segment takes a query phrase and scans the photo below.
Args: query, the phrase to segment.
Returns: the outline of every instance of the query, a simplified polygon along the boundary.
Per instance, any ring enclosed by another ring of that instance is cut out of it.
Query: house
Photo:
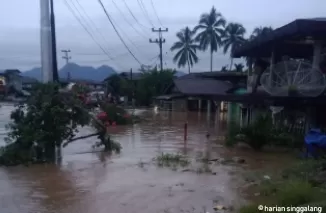
[[[30,91],[33,86],[38,83],[40,82],[36,79],[31,77],[26,76],[22,76],[22,89],[28,91]]]
[[[186,111],[207,111],[208,115],[213,111],[223,111],[227,108],[231,108],[233,107],[232,103],[228,103],[229,97],[241,91],[245,90],[247,78],[246,73],[232,72],[203,72],[199,73],[191,73],[178,78],[174,79],[173,84],[168,87],[163,95],[155,97],[156,103],[160,105],[161,107],[169,110]]]
[[[323,50],[326,45],[326,18],[315,18],[313,19],[297,19],[292,22],[274,30],[268,34],[253,40],[236,49],[233,53],[233,57],[237,58],[242,57],[249,59],[248,80],[247,85],[248,93],[234,97],[234,101],[240,102],[248,104],[248,121],[253,120],[260,110],[276,107],[296,109],[304,112],[308,115],[310,121],[306,120],[306,130],[310,124],[315,122],[310,119],[318,120],[316,114],[319,114],[319,121],[324,123],[323,110],[326,104],[325,90],[326,86],[325,67],[326,59]],[[276,67],[281,62],[302,64],[306,67],[294,69],[292,68],[283,69]],[[279,75],[285,76],[288,79],[294,79],[299,75],[306,81],[305,85],[293,80],[287,80],[288,84],[280,81],[284,78]],[[289,91],[296,87],[295,95]],[[318,76],[315,82],[311,81],[309,81]],[[299,92],[305,88],[304,94]],[[262,80],[265,84],[261,84]],[[315,90],[319,90],[318,94]]]

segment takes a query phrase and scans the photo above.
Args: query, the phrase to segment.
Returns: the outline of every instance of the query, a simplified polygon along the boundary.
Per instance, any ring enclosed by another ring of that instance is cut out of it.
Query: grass
[[[156,161],[159,166],[164,166],[168,167],[172,166],[173,169],[176,170],[175,168],[178,166],[184,167],[190,164],[190,161],[184,156],[180,154],[176,154],[164,153],[160,154],[162,155],[157,156],[154,160]]]
[[[240,213],[251,213],[262,212],[257,209],[258,205],[291,207],[289,206],[321,206],[326,207],[326,177],[324,177],[324,183],[317,186],[311,181],[311,178],[316,177],[321,171],[325,170],[323,161],[300,161],[297,165],[285,170],[279,175],[281,177],[276,177],[270,180],[261,181],[256,190],[260,191],[259,192],[259,196],[253,203],[243,207],[240,209]]]

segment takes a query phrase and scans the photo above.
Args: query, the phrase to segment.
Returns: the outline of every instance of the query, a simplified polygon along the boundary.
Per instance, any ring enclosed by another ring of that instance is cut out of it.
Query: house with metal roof
[[[233,53],[234,58],[246,57],[249,63],[247,89],[249,93],[239,96],[234,96],[233,101],[251,104],[250,110],[255,109],[259,106],[277,107],[281,107],[285,108],[290,107],[306,111],[306,110],[317,112],[319,107],[323,108],[326,104],[325,92],[326,86],[326,59],[325,55],[326,39],[326,18],[315,18],[311,19],[297,19],[292,22],[274,30],[268,34],[254,39],[239,47]],[[256,113],[250,113],[251,115]]]
[[[246,84],[247,78],[246,73],[232,72],[203,72],[199,73],[191,73],[178,78],[174,79],[173,84],[167,88],[163,95],[154,98],[161,108],[172,110],[181,111],[191,110],[189,111],[207,111],[208,115],[212,112],[218,110],[223,111],[229,105],[226,101],[228,100],[228,96],[246,88]]]

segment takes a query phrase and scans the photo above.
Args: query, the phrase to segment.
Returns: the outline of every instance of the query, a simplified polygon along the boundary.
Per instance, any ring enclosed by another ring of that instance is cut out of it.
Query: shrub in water
[[[260,150],[272,140],[273,136],[272,131],[273,127],[272,122],[270,116],[264,115],[260,115],[255,121],[247,126],[242,128],[241,132],[245,137],[245,142],[249,145],[254,149],[256,150]]]

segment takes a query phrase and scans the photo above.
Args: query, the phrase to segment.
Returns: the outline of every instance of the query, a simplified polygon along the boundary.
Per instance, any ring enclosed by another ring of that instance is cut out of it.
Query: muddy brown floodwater
[[[219,157],[228,153],[218,140],[225,134],[226,126],[225,115],[214,116],[208,121],[205,114],[191,113],[161,112],[156,114],[151,110],[140,112],[147,121],[130,126],[112,127],[111,133],[114,140],[120,142],[123,148],[121,154],[110,156],[100,152],[94,152],[91,147],[96,139],[91,138],[73,143],[64,149],[64,153],[62,166],[48,165],[35,165],[28,167],[23,166],[6,168],[0,168],[0,213],[70,213],[74,212],[87,213],[133,213],[180,212],[188,210],[192,212],[203,212],[204,206],[210,213],[216,203],[227,206],[237,206],[242,203],[237,188],[237,178],[232,178],[231,171],[238,168],[222,165],[213,166],[213,173],[205,173],[187,172],[180,170],[174,171],[170,168],[159,168],[152,163],[152,158],[161,153],[184,153],[193,158],[204,155],[209,151],[211,157]],[[5,135],[4,126],[8,121],[12,106],[1,106],[0,111],[0,141]],[[186,119],[188,123],[188,136],[187,147],[184,146],[183,129]],[[210,138],[216,142],[207,151],[206,132],[210,132]],[[86,134],[93,130],[84,127],[79,134]]]

